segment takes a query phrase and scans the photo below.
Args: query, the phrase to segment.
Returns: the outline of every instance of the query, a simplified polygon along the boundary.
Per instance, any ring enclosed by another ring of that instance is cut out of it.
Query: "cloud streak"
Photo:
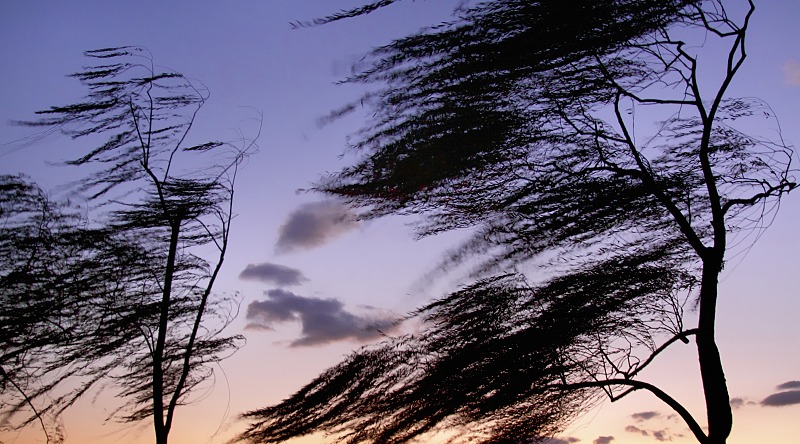
[[[788,381],[777,386],[776,388],[779,390],[800,389],[800,381],[792,380],[794,381]]]
[[[631,417],[638,422],[640,422],[652,419],[660,416],[662,415],[658,412],[654,411],[644,411],[646,412],[641,412],[632,414]]]
[[[763,406],[778,407],[787,406],[789,405],[800,404],[800,390],[793,390],[791,391],[787,391],[779,392],[772,394],[768,396],[760,402]]]
[[[654,430],[656,431],[652,431],[653,436],[656,440],[661,442],[672,441],[672,435],[666,430]],[[683,435],[679,435],[677,436],[681,436]]]
[[[580,441],[579,439],[574,437],[560,438],[551,437],[551,438],[545,440],[540,443],[543,444],[572,444],[576,443]]]
[[[798,404],[800,404],[800,381],[794,380],[782,383],[775,388],[780,391],[772,394],[763,399],[760,404],[763,406],[772,407],[780,407]]]
[[[346,207],[340,203],[331,201],[321,201],[302,205],[292,212],[284,223],[279,229],[279,237],[275,247],[277,252],[282,253],[290,252],[299,249],[309,249],[320,246],[334,238],[356,228],[358,224],[355,214]]]
[[[647,430],[641,429],[633,425],[629,425],[625,427],[625,431],[631,433],[635,433],[640,434],[644,436],[649,436],[649,434]]]
[[[682,434],[672,432],[669,428],[655,429],[651,427],[645,428],[645,425],[639,426],[633,425],[629,425],[624,428],[626,432],[652,438],[660,442],[664,442],[671,441],[675,438],[682,438]],[[673,422],[678,418],[672,414],[666,416],[656,411],[645,411],[632,414],[631,417],[636,423],[642,424],[646,422],[652,424],[650,421],[655,420],[656,423],[663,426],[665,422]]]
[[[380,338],[382,333],[389,333],[399,328],[399,323],[396,317],[374,308],[365,307],[366,314],[357,314],[347,311],[341,301],[332,298],[326,299],[300,296],[282,289],[274,289],[265,292],[267,299],[250,303],[247,308],[246,317],[250,322],[246,328],[257,330],[273,330],[275,325],[292,322],[300,322],[302,329],[301,337],[289,344],[293,347],[314,346],[327,344],[332,342],[348,340],[362,342]]]
[[[615,439],[614,436],[600,436],[593,441],[593,444],[610,444]]]
[[[283,286],[298,285],[303,282],[308,280],[300,270],[277,264],[267,262],[259,264],[248,264],[244,270],[239,275],[239,279],[255,281]]]
[[[745,398],[739,397],[735,397],[730,399],[730,404],[733,409],[739,409],[746,406],[751,405],[757,404],[757,403],[751,400]]]

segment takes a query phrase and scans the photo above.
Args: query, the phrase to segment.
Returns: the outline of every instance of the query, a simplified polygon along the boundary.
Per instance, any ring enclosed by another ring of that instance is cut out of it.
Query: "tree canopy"
[[[715,335],[718,280],[731,237],[762,229],[781,196],[796,188],[793,152],[779,137],[745,132],[774,117],[767,105],[754,98],[728,98],[729,88],[747,56],[745,42],[755,2],[667,0],[540,1],[496,0],[461,7],[453,20],[398,39],[369,53],[346,82],[371,85],[371,92],[330,115],[332,119],[365,106],[371,118],[352,140],[357,162],[320,182],[316,190],[342,197],[370,218],[396,214],[418,215],[421,237],[470,226],[475,236],[446,255],[443,268],[478,256],[477,281],[412,313],[426,322],[422,333],[392,339],[356,352],[278,405],[245,413],[251,427],[240,438],[254,442],[274,442],[319,431],[333,432],[341,442],[408,442],[436,429],[455,432],[454,442],[526,442],[546,439],[603,396],[616,400],[635,390],[647,390],[675,411],[701,443],[724,444],[733,424],[728,392]],[[671,396],[638,376],[665,348],[695,337],[707,416],[697,419]],[[313,22],[317,25],[362,15],[395,2],[379,1]],[[724,56],[716,59],[703,43],[717,51],[724,46]]]
[[[29,410],[22,426],[51,411],[56,416],[82,395],[99,386],[111,386],[124,401],[110,416],[125,423],[153,419],[157,443],[166,444],[176,408],[189,401],[190,392],[214,373],[212,366],[234,352],[242,344],[243,336],[222,334],[239,307],[235,296],[212,294],[213,286],[225,258],[233,213],[234,180],[241,161],[256,148],[255,139],[190,144],[190,131],[209,92],[177,72],[157,70],[148,51],[135,47],[118,47],[85,52],[95,64],[73,74],[89,91],[84,101],[40,111],[40,120],[19,122],[30,127],[58,129],[87,147],[66,164],[84,167],[87,173],[73,190],[87,195],[87,209],[82,213],[52,201],[33,184],[20,177],[3,177],[1,248],[5,253],[0,271],[4,339],[3,344],[3,421]],[[68,380],[73,388],[61,389]]]

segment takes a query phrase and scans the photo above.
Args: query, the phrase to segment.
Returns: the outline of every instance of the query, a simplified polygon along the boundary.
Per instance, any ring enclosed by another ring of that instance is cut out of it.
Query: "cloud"
[[[359,315],[346,311],[343,304],[340,300],[303,297],[282,289],[274,289],[266,292],[267,300],[253,302],[248,305],[246,317],[251,323],[245,328],[259,330],[272,330],[276,324],[300,321],[302,328],[302,336],[291,343],[291,347],[323,345],[331,342],[343,340],[366,341],[380,338],[383,332],[390,332],[400,328],[396,317],[374,308],[364,308],[368,313]]]
[[[743,407],[745,404],[745,400],[739,397],[735,397],[730,399],[729,403],[730,405],[733,409],[737,409]]]
[[[786,382],[781,384],[777,386],[777,389],[781,390],[796,389],[800,389],[800,381],[788,381]]]
[[[337,202],[329,201],[323,201],[304,204],[292,212],[284,223],[279,229],[279,238],[276,244],[276,252],[290,252],[299,248],[308,249],[319,246],[340,235],[357,227],[358,223],[354,214],[345,206]]]
[[[631,417],[638,422],[640,422],[652,419],[660,416],[662,415],[658,412],[652,411],[646,411],[644,412],[640,412],[632,414]]]
[[[580,441],[581,440],[575,437],[559,438],[555,438],[553,437],[540,442],[542,443],[540,444],[572,444]]]
[[[649,433],[645,430],[632,425],[628,425],[625,429],[626,432],[635,433],[641,434],[641,435],[645,436],[649,436]]]
[[[656,430],[652,432],[652,433],[655,439],[661,442],[669,441],[673,440],[666,430]]]
[[[239,279],[257,281],[265,283],[272,283],[281,286],[298,285],[302,282],[308,280],[300,270],[273,263],[266,262],[259,264],[248,264],[244,270],[239,275]]]
[[[796,404],[800,404],[800,390],[792,390],[790,391],[784,391],[775,393],[768,396],[763,400],[761,401],[761,405],[766,406],[778,407],[791,405]]]
[[[668,429],[663,429],[657,430],[651,429],[647,430],[633,425],[629,425],[625,427],[625,431],[631,433],[639,434],[643,436],[648,436],[652,437],[656,440],[661,442],[672,441],[674,437],[680,438],[684,436],[679,433],[673,433]],[[651,412],[643,412],[632,415],[638,422],[641,422],[662,416],[664,416],[657,412],[649,411]],[[666,419],[673,419],[673,415],[668,415]]]
[[[745,398],[739,397],[735,397],[730,399],[730,404],[733,409],[738,409],[743,407],[747,405],[753,405],[757,403],[753,401]]]
[[[786,82],[790,85],[795,85],[800,86],[800,62],[792,59],[785,62],[784,67],[784,74]]]
[[[593,441],[593,444],[608,444],[612,442],[615,439],[614,436],[601,436],[599,437]]]

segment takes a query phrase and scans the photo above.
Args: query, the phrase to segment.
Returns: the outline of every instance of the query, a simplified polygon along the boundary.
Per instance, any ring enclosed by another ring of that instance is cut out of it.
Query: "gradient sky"
[[[416,242],[407,220],[392,218],[360,224],[342,218],[342,208],[316,195],[300,192],[326,172],[335,171],[353,160],[346,152],[346,135],[359,127],[360,116],[353,116],[332,125],[319,127],[318,117],[358,95],[357,87],[334,85],[366,49],[447,17],[459,0],[408,1],[366,17],[315,28],[292,30],[289,22],[322,16],[362,2],[307,0],[118,2],[96,1],[0,1],[0,52],[2,59],[0,102],[0,173],[25,172],[55,194],[59,186],[82,172],[49,165],[68,158],[80,148],[62,138],[50,137],[28,145],[29,130],[9,125],[9,120],[30,119],[36,110],[77,100],[84,94],[76,80],[64,77],[86,63],[81,54],[84,50],[121,45],[142,45],[152,52],[156,62],[203,82],[211,91],[211,98],[200,114],[192,136],[199,141],[234,138],[238,127],[247,135],[256,129],[254,108],[264,114],[260,152],[251,158],[237,181],[237,217],[219,291],[242,293],[242,311],[231,331],[244,333],[249,343],[218,370],[214,386],[198,396],[198,404],[179,409],[170,441],[176,444],[223,443],[242,427],[235,417],[243,411],[276,403],[360,344],[373,338],[360,327],[402,314],[455,286],[458,276],[449,276],[429,284],[421,279],[445,250],[462,238],[458,232]],[[732,397],[738,398],[731,444],[762,442],[791,444],[800,436],[800,319],[800,235],[800,196],[786,198],[772,226],[758,240],[747,238],[731,252],[722,280],[717,333]],[[748,36],[749,57],[730,94],[760,97],[770,104],[780,120],[786,142],[800,144],[800,4],[795,0],[760,0]],[[637,395],[591,410],[554,443],[615,443],[694,442],[689,432],[658,402],[646,394]],[[101,423],[114,400],[101,395],[83,400],[64,416],[68,443],[152,443],[152,426],[148,421],[135,427]],[[703,411],[693,345],[667,353],[644,377],[659,383],[694,412]],[[0,442],[25,444],[45,441],[40,431],[33,428],[18,434],[0,434]],[[766,398],[776,392],[791,392],[776,398]],[[297,442],[319,442],[314,437]]]

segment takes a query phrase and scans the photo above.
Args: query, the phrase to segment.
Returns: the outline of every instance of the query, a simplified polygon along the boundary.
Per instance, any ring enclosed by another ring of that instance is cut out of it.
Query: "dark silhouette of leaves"
[[[732,413],[715,331],[718,279],[731,238],[761,229],[782,196],[795,188],[792,150],[782,142],[748,134],[756,116],[772,118],[759,100],[727,98],[728,87],[746,58],[745,39],[755,3],[740,18],[729,17],[723,0],[661,0],[545,1],[497,0],[461,6],[453,19],[371,50],[344,82],[368,85],[372,91],[331,113],[330,121],[363,107],[370,117],[351,140],[356,163],[322,179],[315,190],[340,196],[369,218],[400,214],[418,216],[417,233],[422,237],[460,228],[472,228],[473,238],[447,253],[437,273],[477,258],[473,276],[481,280],[414,313],[426,321],[423,332],[359,351],[280,404],[244,414],[251,426],[240,438],[254,442],[273,442],[320,431],[332,433],[342,442],[408,442],[440,429],[456,433],[453,442],[537,442],[560,430],[568,420],[604,396],[614,401],[636,390],[646,390],[679,415],[700,443],[723,444],[731,430]],[[706,406],[707,430],[670,394],[640,378],[638,374],[672,344],[688,342],[695,337]],[[705,41],[728,48],[718,81],[700,76]],[[363,15],[394,2],[377,1],[318,20],[317,25]],[[696,313],[683,310],[689,300]]]

